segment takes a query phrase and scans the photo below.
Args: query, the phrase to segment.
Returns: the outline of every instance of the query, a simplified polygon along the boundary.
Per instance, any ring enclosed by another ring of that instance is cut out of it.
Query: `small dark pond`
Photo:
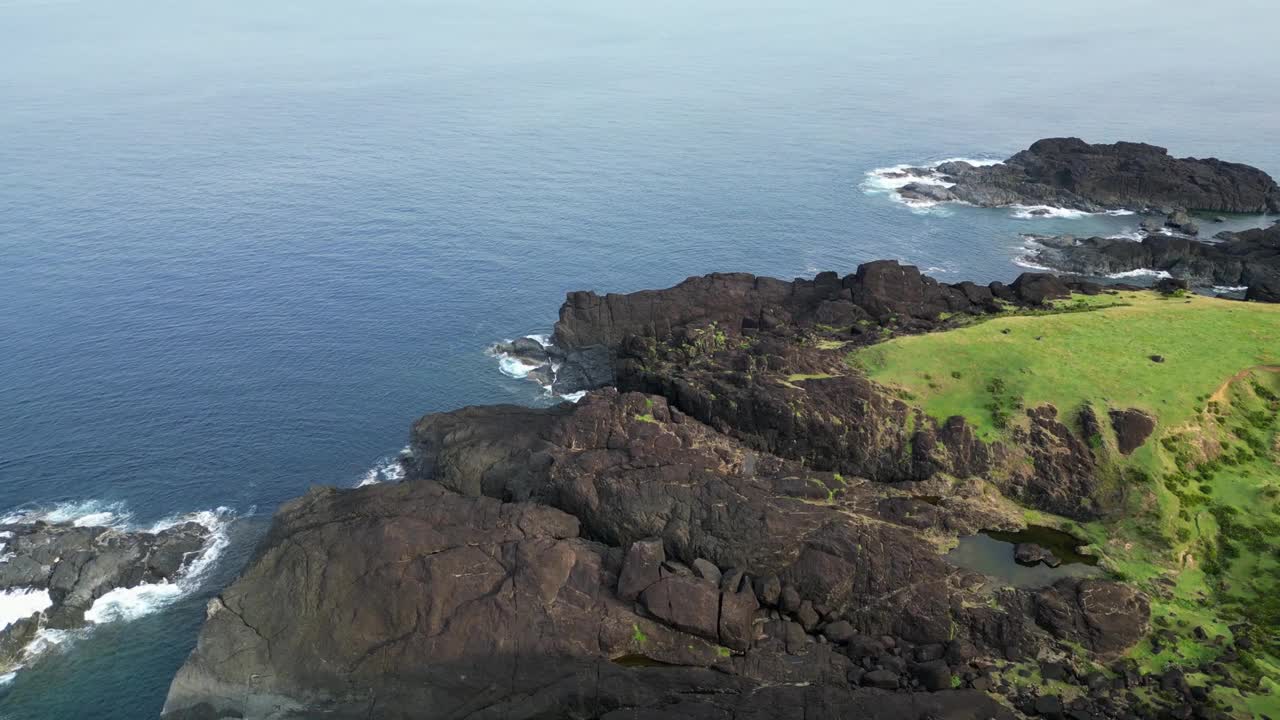
[[[978,535],[961,538],[958,545],[946,555],[947,560],[956,565],[991,576],[998,584],[1026,588],[1045,587],[1064,577],[1090,577],[1101,576],[1105,573],[1097,565],[1097,558],[1080,553],[1078,549],[1083,543],[1067,533],[1051,528],[1033,525],[1020,532],[986,531]],[[1034,543],[1050,551],[1061,561],[1061,565],[1051,568],[1044,564],[1022,565],[1014,559],[1014,547],[1020,543]]]
[[[656,660],[643,655],[635,654],[629,654],[611,659],[613,663],[626,667],[632,668],[651,667],[673,667],[672,664]]]

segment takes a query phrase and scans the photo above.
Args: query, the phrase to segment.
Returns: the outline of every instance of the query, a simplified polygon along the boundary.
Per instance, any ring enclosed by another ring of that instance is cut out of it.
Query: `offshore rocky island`
[[[1277,717],[1280,674],[1280,305],[1201,296],[1174,278],[1146,288],[1027,272],[1010,284],[939,283],[911,266],[879,260],[843,277],[831,271],[791,282],[739,273],[693,277],[670,289],[623,294],[570,293],[550,341],[508,345],[557,393],[586,393],[549,409],[493,405],[428,415],[413,425],[405,481],[346,490],[318,488],[284,506],[241,577],[211,601],[197,647],[171,684],[165,718],[873,718],[892,719]],[[1276,209],[1280,191],[1241,166],[1200,160],[1186,182],[1158,182],[1155,173],[1187,170],[1155,159],[1148,146],[1115,145],[1149,163],[1138,167],[1078,142],[1044,142],[1073,157],[1072,175],[1019,173],[1097,207],[1261,212]],[[1027,190],[1037,200],[1068,198]]]

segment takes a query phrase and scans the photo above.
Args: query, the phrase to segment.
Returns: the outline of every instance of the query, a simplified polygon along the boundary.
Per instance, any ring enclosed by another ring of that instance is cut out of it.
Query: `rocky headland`
[[[922,202],[961,202],[983,207],[1022,206],[1064,208],[1090,212],[1113,210],[1149,211],[1167,213],[1179,208],[1191,211],[1239,213],[1280,212],[1280,186],[1265,172],[1247,165],[1214,159],[1174,158],[1165,148],[1143,143],[1090,144],[1078,138],[1051,138],[1038,141],[998,164],[978,165],[956,160],[929,167],[907,167],[897,172],[903,179],[920,178],[897,190],[904,200]]]
[[[1119,291],[1031,272],[1008,284],[940,283],[896,262],[875,262],[843,277],[831,272],[789,282],[743,274],[708,274],[666,290],[617,295],[569,294],[549,345],[534,341],[504,348],[545,369],[541,378],[562,393],[586,392],[580,402],[539,409],[511,406],[476,407],[427,416],[414,424],[405,482],[346,490],[318,489],[283,507],[244,575],[211,602],[197,648],[174,680],[165,708],[165,718],[552,718],[871,718],[1160,717],[1194,707],[1198,717],[1223,717],[1228,710],[1183,679],[1182,670],[1157,671],[1139,662],[1158,630],[1153,608],[1171,591],[1157,583],[1128,581],[1116,564],[1106,577],[1064,577],[1038,587],[1014,587],[946,560],[946,549],[985,530],[1018,531],[1033,516],[1104,528],[1143,503],[1149,482],[1125,468],[1162,425],[1139,408],[991,405],[1002,424],[996,436],[961,415],[936,417],[900,390],[875,382],[852,357],[895,339],[1103,308]],[[1060,560],[1042,547],[1008,545],[1008,560],[1056,568]],[[1238,657],[1251,636],[1245,624],[1217,646]],[[1236,686],[1232,669],[1206,668],[1225,687]]]

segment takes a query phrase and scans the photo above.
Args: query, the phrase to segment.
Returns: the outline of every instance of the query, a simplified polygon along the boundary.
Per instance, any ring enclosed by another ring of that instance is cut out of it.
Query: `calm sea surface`
[[[658,288],[713,270],[741,270],[790,278],[887,257],[916,263],[945,281],[1011,279],[1022,232],[1118,233],[1136,228],[1135,218],[1017,219],[1009,211],[962,208],[913,212],[866,185],[868,170],[951,157],[1003,157],[1041,137],[1074,134],[1095,141],[1140,138],[1183,154],[1243,160],[1280,176],[1277,7],[1272,1],[1027,3],[691,2],[331,2],[0,0],[0,509],[75,518],[93,513],[133,527],[220,507],[229,544],[197,589],[168,604],[148,597],[83,637],[71,638],[0,687],[0,718],[155,718],[174,672],[193,645],[208,596],[236,575],[276,506],[314,484],[352,485],[403,444],[415,416],[467,404],[544,401],[537,387],[502,376],[483,351],[489,341],[549,329],[565,291]]]

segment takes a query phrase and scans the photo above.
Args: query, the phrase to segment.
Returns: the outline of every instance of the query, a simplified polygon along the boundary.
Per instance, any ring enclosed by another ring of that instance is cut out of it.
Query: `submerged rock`
[[[1024,565],[1034,565],[1042,563],[1051,568],[1055,568],[1061,565],[1061,561],[1055,556],[1053,552],[1035,543],[1017,543],[1014,548],[1014,555],[1017,562]]]
[[[25,661],[26,647],[40,629],[73,629],[85,625],[85,614],[99,598],[116,589],[175,581],[188,562],[209,542],[210,530],[196,522],[184,523],[154,533],[39,521],[31,523],[0,525],[0,541],[4,558],[0,560],[0,594],[23,598],[24,606],[32,608],[32,613],[0,629],[0,675]]]

